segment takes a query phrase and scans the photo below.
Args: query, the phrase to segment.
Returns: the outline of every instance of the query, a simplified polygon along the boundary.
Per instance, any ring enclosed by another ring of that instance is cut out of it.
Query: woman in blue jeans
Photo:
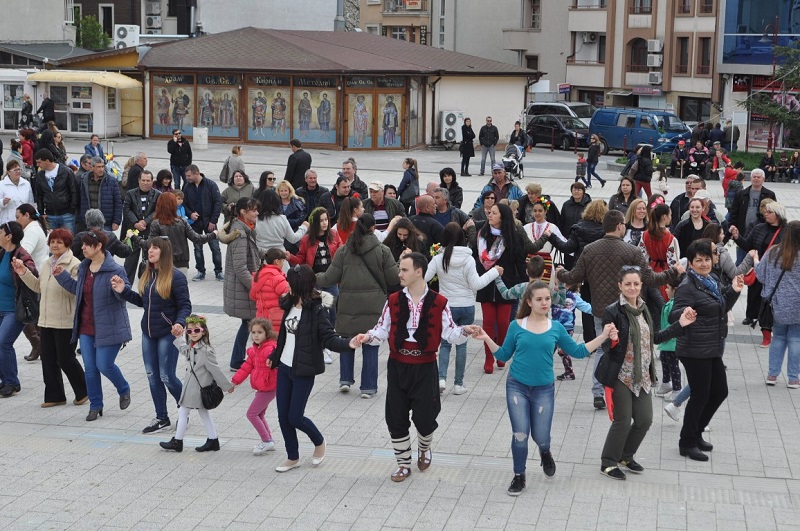
[[[26,325],[17,320],[15,312],[15,297],[18,284],[22,283],[17,273],[12,268],[12,259],[19,259],[34,275],[38,276],[34,261],[25,249],[20,246],[24,233],[22,226],[16,222],[8,222],[0,225],[0,397],[7,398],[21,391],[14,343]]]
[[[149,239],[147,253],[147,266],[141,276],[137,291],[132,290],[118,275],[111,278],[112,288],[129,302],[143,308],[144,312],[141,323],[143,359],[156,415],[152,422],[142,430],[145,435],[167,429],[171,424],[167,409],[167,390],[178,403],[182,390],[182,384],[176,373],[179,352],[173,341],[183,334],[187,319],[192,309],[187,280],[184,274],[173,266],[172,244],[165,236]]]
[[[124,298],[113,290],[111,280],[115,275],[122,279],[126,287],[130,286],[123,267],[115,262],[107,250],[108,238],[102,230],[87,231],[81,239],[82,249],[85,258],[79,267],[77,281],[61,265],[53,267],[53,274],[60,285],[69,292],[76,295],[76,308],[73,323],[72,342],[79,341],[84,364],[90,407],[86,420],[93,421],[103,414],[104,407],[101,374],[110,380],[118,392],[120,409],[124,411],[130,404],[130,387],[115,361],[121,347],[132,339],[130,324]]]
[[[520,495],[526,484],[525,474],[528,451],[528,436],[532,436],[539,449],[543,471],[548,478],[555,474],[556,467],[550,448],[550,436],[554,406],[554,384],[553,355],[557,346],[573,358],[585,358],[616,331],[613,324],[606,325],[600,335],[590,342],[583,344],[576,343],[560,323],[550,319],[551,293],[549,285],[541,280],[529,283],[521,300],[517,318],[511,323],[502,347],[498,346],[483,329],[474,337],[484,341],[498,360],[507,361],[515,357],[506,384],[507,405],[512,428],[512,455],[515,474],[507,493],[512,496]]]
[[[306,434],[315,446],[311,464],[316,467],[325,459],[325,439],[312,421],[305,416],[305,408],[317,375],[324,372],[323,347],[338,352],[355,348],[358,344],[356,340],[337,336],[329,323],[326,310],[322,307],[320,295],[315,288],[316,278],[312,269],[307,265],[296,265],[286,273],[290,291],[281,298],[280,306],[284,311],[276,347],[267,360],[268,368],[278,367],[276,398],[279,422],[287,453],[287,462],[275,468],[277,472],[286,472],[300,465],[297,429]]]

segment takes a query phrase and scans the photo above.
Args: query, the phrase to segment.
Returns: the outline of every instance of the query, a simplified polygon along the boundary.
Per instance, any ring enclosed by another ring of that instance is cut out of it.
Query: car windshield
[[[585,129],[587,128],[586,124],[577,118],[570,117],[564,118],[563,116],[560,120],[562,124],[565,128],[574,130],[577,129]]]
[[[570,108],[575,114],[579,118],[591,118],[596,109],[594,106],[587,104],[583,105],[578,105],[570,106]]]
[[[663,121],[663,127],[662,125],[664,131],[680,133],[687,131],[687,126],[678,118],[674,116],[665,115],[657,118],[659,121]]]

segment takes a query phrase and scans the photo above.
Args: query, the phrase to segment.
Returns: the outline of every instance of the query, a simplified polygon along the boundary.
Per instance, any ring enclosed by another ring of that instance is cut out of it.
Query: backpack
[[[728,188],[728,192],[725,197],[725,205],[726,209],[730,209],[733,205],[736,194],[738,191],[743,189],[743,183],[737,180],[734,180],[729,183]]]

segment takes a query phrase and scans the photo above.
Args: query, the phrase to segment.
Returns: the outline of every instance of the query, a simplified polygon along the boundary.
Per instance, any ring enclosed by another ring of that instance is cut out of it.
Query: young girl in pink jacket
[[[256,318],[250,321],[250,332],[254,343],[247,351],[247,356],[246,360],[232,378],[233,387],[228,391],[231,392],[249,376],[251,386],[256,392],[252,402],[247,412],[247,417],[261,437],[261,442],[253,448],[253,454],[261,455],[268,451],[272,451],[275,447],[270,430],[265,418],[266,410],[276,395],[277,369],[272,369],[267,366],[267,359],[276,346],[276,336],[268,319]]]

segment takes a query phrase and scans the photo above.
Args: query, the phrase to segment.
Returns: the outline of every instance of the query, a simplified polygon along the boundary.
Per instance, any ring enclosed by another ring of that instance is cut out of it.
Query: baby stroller
[[[521,161],[524,155],[523,148],[515,144],[509,144],[506,149],[504,156],[502,158],[502,162],[505,168],[508,180],[513,182],[516,179],[520,179],[524,177],[524,169]]]

